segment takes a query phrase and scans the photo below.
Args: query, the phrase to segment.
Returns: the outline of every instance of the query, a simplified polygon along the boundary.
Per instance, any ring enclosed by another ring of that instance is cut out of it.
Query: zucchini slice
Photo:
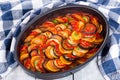
[[[51,60],[47,61],[47,63],[45,65],[45,67],[48,71],[55,72],[59,71],[60,69],[55,66],[54,61],[55,60]]]

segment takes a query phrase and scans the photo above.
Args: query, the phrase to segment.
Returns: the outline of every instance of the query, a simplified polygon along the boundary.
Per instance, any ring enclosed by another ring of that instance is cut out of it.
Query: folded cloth
[[[109,30],[110,30],[109,40],[108,40],[106,45],[105,47],[98,56],[98,60],[97,62],[100,70],[106,80],[120,80],[120,70],[119,72],[120,66],[120,1],[118,0],[87,0],[85,3],[85,0],[45,0],[12,0],[10,1],[0,2],[0,76],[1,78],[7,75],[13,69],[17,66],[17,63],[14,58],[14,48],[16,40],[16,38],[25,27],[24,26],[24,25],[35,17],[53,8],[53,7],[57,7],[69,4],[73,4],[86,5],[93,7],[97,9],[103,13],[109,22],[110,26]]]

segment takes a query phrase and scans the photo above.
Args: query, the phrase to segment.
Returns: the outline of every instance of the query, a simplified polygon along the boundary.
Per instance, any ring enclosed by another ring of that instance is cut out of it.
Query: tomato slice
[[[28,46],[27,45],[23,45],[22,47],[21,45],[20,52],[27,50]]]
[[[31,67],[31,60],[32,59],[28,58],[24,60],[24,66],[28,69],[32,68]]]
[[[30,54],[32,56],[30,57],[37,56],[38,56],[38,51],[36,50],[32,50]]]
[[[72,29],[75,31],[80,31],[80,29],[78,25],[79,25],[78,21],[74,21],[74,20],[70,22],[72,26]]]
[[[95,37],[96,34],[90,34],[82,33],[82,37],[86,38],[90,38]]]
[[[40,58],[38,62],[35,66],[37,69],[38,70],[43,73],[45,72],[44,67],[43,69],[43,64],[45,60],[44,58]]]
[[[91,33],[89,34],[94,33],[95,33],[97,29],[97,28],[94,24],[90,23],[88,23],[85,25],[84,32],[87,33]]]
[[[55,59],[57,60],[54,60],[54,63],[56,67],[60,68],[64,68],[66,65],[62,63],[63,62],[59,59]]]
[[[90,42],[84,40],[80,40],[79,46],[85,49],[90,49],[94,47],[94,44]]]
[[[72,16],[74,18],[77,20],[82,20],[80,21],[84,22],[84,20],[81,14],[79,13],[73,13]]]
[[[68,22],[68,21],[67,17],[58,16],[58,17],[54,19],[61,23],[63,23]]]
[[[63,55],[62,54],[59,49],[59,45],[56,45],[54,51],[55,55],[59,56]]]
[[[70,45],[67,40],[64,40],[62,43],[63,48],[68,49],[73,49],[75,47],[71,45]]]
[[[63,19],[64,23],[67,22],[68,22],[68,18],[66,17],[61,18]]]
[[[54,23],[50,21],[45,21],[47,22],[44,22],[42,26],[47,27],[54,27],[56,25]]]
[[[33,31],[29,34],[35,36],[39,34],[38,32],[34,31]]]

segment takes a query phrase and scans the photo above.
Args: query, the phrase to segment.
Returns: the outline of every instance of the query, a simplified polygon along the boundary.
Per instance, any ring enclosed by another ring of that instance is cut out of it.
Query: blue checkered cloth
[[[82,0],[42,0],[11,0],[3,2],[0,1],[0,76],[1,78],[5,76],[10,73],[11,69],[12,70],[18,65],[14,58],[14,48],[16,40],[16,38],[25,27],[24,26],[24,25],[38,15],[39,15],[49,10],[54,7],[58,7],[63,5],[67,5],[69,3],[75,4],[86,5],[93,7],[97,9],[103,13],[109,22],[110,26],[109,31],[110,29],[109,39],[107,42],[107,44],[101,53],[98,55],[97,62],[99,69],[106,80],[120,80],[120,1],[118,0],[86,0],[88,1]]]

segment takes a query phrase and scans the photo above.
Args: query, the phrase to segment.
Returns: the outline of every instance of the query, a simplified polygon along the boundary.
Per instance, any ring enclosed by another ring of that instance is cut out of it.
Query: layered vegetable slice
[[[37,71],[43,73],[52,72],[56,72],[68,70],[75,67],[76,66],[84,63],[95,54],[102,43],[104,39],[103,35],[103,31],[104,25],[98,21],[100,20],[95,16],[88,13],[82,12],[73,12],[71,13],[65,14],[58,16],[52,18],[45,21],[40,25],[37,25],[36,24],[35,29],[33,29],[23,41],[20,48],[20,58],[19,56],[20,61],[26,68],[31,70],[33,71]]]
[[[55,66],[54,61],[55,60],[48,60],[44,65],[45,69],[52,72],[56,72],[60,70],[60,69]]]
[[[58,58],[58,57],[54,52],[54,47],[52,46],[48,46],[45,51],[45,55],[50,59]]]
[[[79,46],[84,49],[90,49],[94,47],[95,45],[92,43],[84,40],[80,40]]]
[[[79,57],[83,57],[89,50],[80,48],[79,46],[76,46],[74,49],[72,54]]]

